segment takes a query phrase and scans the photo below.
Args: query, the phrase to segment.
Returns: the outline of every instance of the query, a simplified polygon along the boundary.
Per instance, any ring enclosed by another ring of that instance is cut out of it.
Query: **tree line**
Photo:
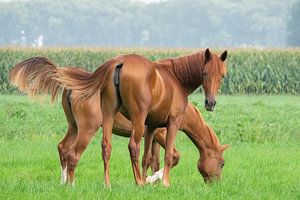
[[[47,46],[78,46],[129,47],[145,46],[150,47],[192,47],[221,46],[234,47],[261,46],[274,47],[295,46],[299,45],[299,34],[294,34],[294,30],[299,29],[299,21],[300,1],[290,0],[283,1],[277,0],[255,0],[251,1],[245,0],[208,0],[204,1],[196,0],[168,0],[157,3],[146,3],[141,1],[127,0],[66,0],[62,1],[56,0],[37,0],[13,1],[0,1],[0,45]]]

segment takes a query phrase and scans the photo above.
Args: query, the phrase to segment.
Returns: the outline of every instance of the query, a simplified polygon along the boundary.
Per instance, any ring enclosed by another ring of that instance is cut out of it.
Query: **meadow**
[[[60,166],[56,146],[65,134],[66,124],[62,108],[59,100],[51,107],[48,99],[37,98],[33,100],[23,95],[0,95],[0,199],[159,199],[300,199],[300,107],[300,96],[282,95],[219,95],[216,110],[212,113],[206,112],[203,105],[204,97],[197,92],[190,96],[190,100],[199,108],[207,123],[213,127],[221,142],[231,144],[230,149],[225,152],[225,163],[222,182],[206,185],[198,171],[197,164],[199,153],[190,140],[181,131],[177,135],[176,145],[181,154],[181,159],[178,165],[171,172],[171,188],[165,188],[160,184],[137,187],[134,182],[127,145],[128,139],[113,135],[113,148],[111,160],[111,189],[103,188],[103,163],[101,157],[101,130],[94,138],[82,157],[76,171],[76,182],[75,187],[60,185]],[[161,164],[163,160],[161,155]]]

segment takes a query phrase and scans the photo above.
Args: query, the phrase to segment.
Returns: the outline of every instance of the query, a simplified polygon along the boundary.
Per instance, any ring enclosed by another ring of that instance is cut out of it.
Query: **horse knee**
[[[63,145],[64,144],[60,143],[57,145],[58,152],[61,153],[62,153]]]
[[[79,159],[77,157],[76,159],[75,151],[71,151],[73,152],[69,152],[67,157],[68,161],[68,170],[75,170],[76,167],[78,163]]]
[[[57,147],[61,161],[64,162],[67,160],[67,154],[66,156],[67,152],[67,151],[64,147],[62,143],[59,143],[57,146]]]
[[[179,152],[174,150],[173,155],[173,161],[172,165],[173,167],[177,165],[180,159],[180,153]]]
[[[133,162],[134,161],[138,161],[138,155],[139,151],[138,153],[139,149],[138,150],[137,145],[132,142],[130,142],[128,146],[129,152],[130,152],[130,156]]]
[[[167,154],[166,153],[165,160],[165,165],[168,166],[174,167],[174,166],[178,164],[180,156],[179,151],[178,153],[175,149],[174,152]]]
[[[164,159],[166,167],[167,166],[172,166],[173,162],[173,155],[172,154],[169,154],[165,155],[165,159]]]

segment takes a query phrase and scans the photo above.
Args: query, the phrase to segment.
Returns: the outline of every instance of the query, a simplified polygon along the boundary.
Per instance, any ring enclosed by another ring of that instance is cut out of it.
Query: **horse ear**
[[[211,54],[209,49],[208,47],[205,51],[205,63],[207,63],[211,58]]]
[[[221,54],[220,59],[224,62],[226,60],[228,52],[227,54],[227,50],[226,50]]]
[[[230,145],[229,144],[225,144],[220,146],[220,151],[221,153],[225,151],[226,149],[230,147]]]

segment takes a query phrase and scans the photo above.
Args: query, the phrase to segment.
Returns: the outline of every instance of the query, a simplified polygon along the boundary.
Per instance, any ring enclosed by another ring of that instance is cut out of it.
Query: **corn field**
[[[229,56],[227,61],[228,69],[228,75],[224,78],[220,93],[227,94],[300,94],[300,49],[265,49],[261,50],[255,49],[229,49]],[[50,48],[42,49],[20,48],[0,48],[0,93],[5,94],[14,93],[18,92],[15,88],[11,87],[8,81],[8,74],[10,69],[16,64],[28,58],[35,56],[45,56],[51,59],[60,66],[72,66],[83,67],[91,71],[95,70],[99,66],[106,60],[121,54],[134,53],[143,55],[151,60],[156,60],[190,54],[197,51],[197,49],[128,49],[74,48]],[[223,50],[215,50],[220,53]]]

